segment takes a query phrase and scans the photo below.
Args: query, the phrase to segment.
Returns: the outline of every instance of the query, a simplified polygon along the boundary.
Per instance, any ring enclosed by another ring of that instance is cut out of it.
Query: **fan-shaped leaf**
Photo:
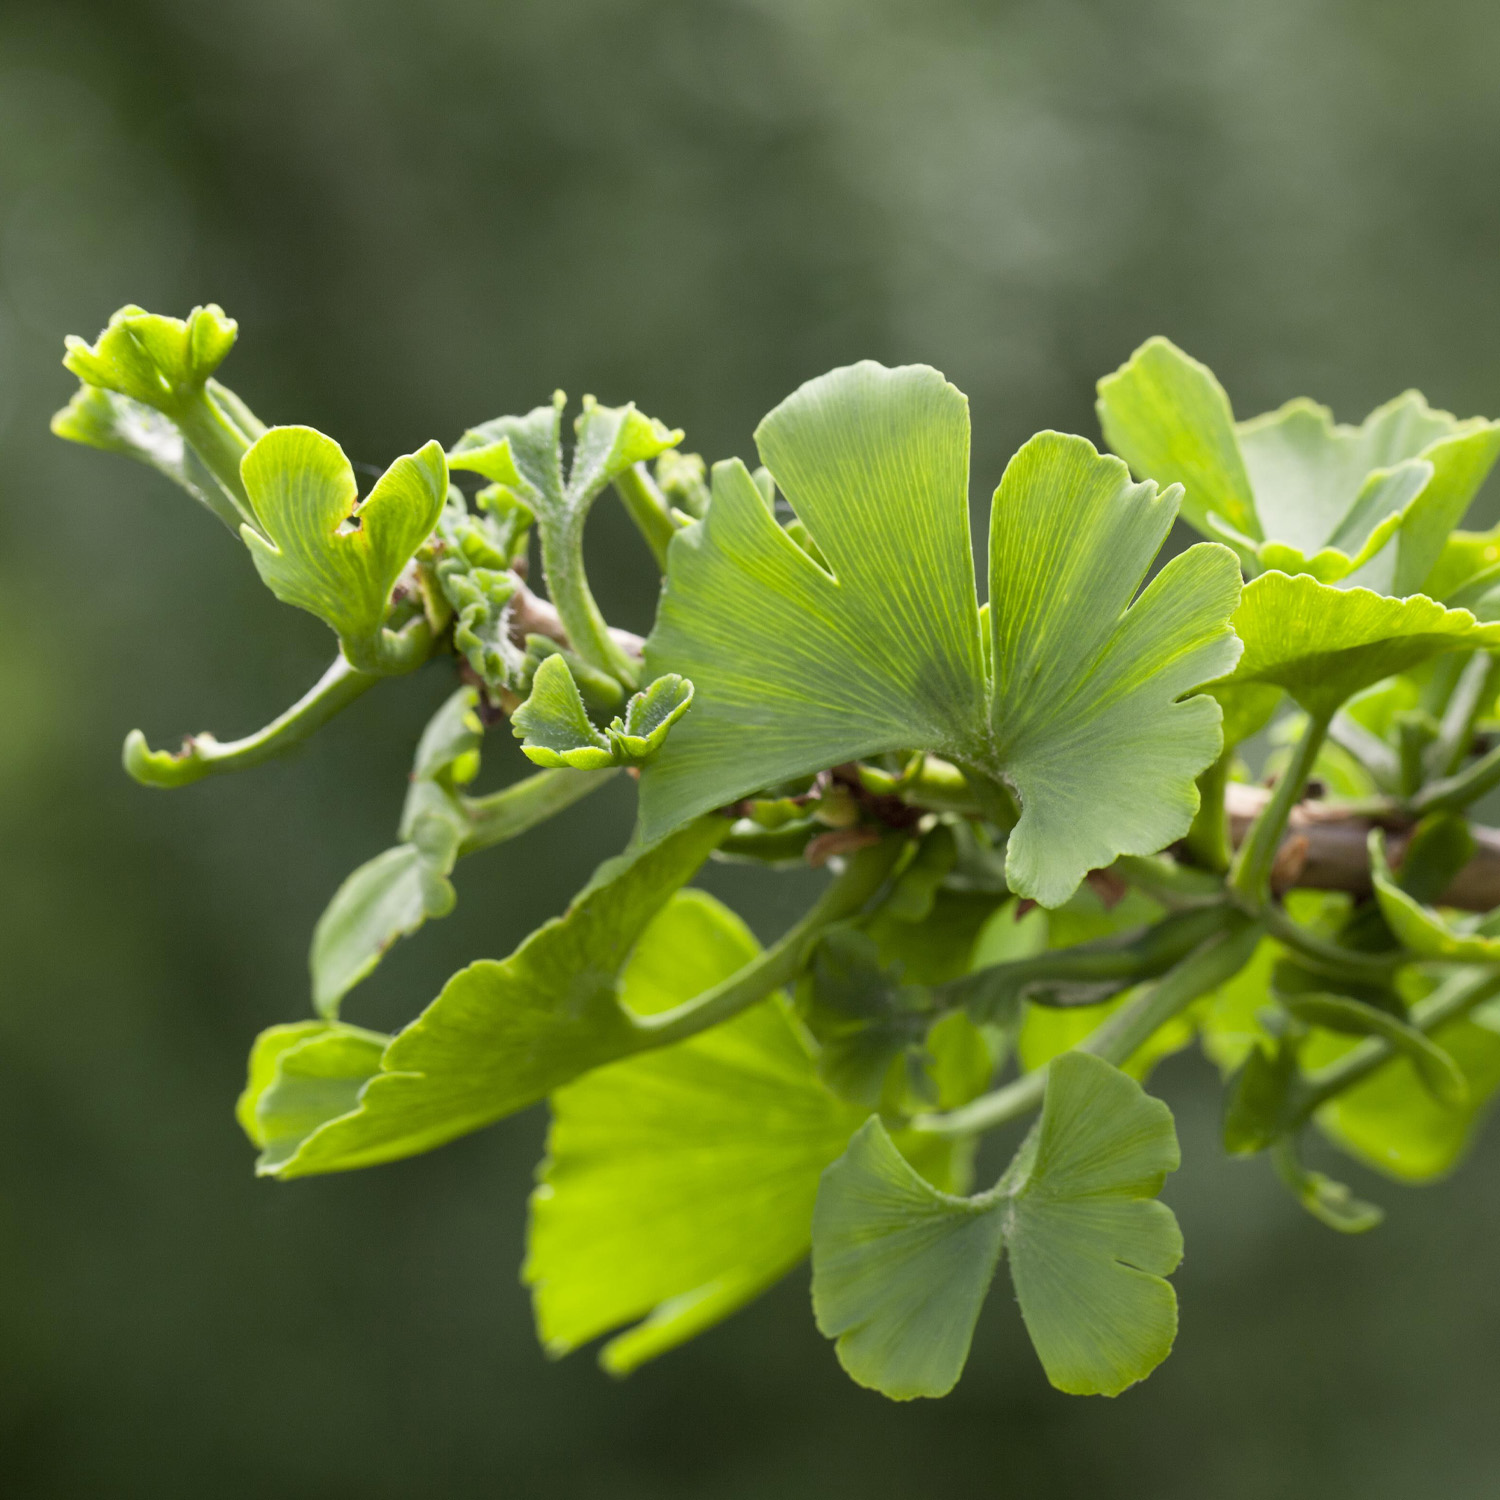
[[[769,415],[756,432],[762,455],[828,565],[826,571],[777,523],[749,472],[737,461],[717,465],[708,518],[673,538],[663,601],[645,659],[651,672],[681,671],[697,685],[698,705],[642,774],[642,834],[653,839],[695,814],[791,776],[887,750],[937,750],[989,784],[1008,781],[1022,804],[1006,867],[1012,888],[1051,906],[1066,899],[1086,871],[1125,852],[1150,853],[1185,832],[1197,803],[1192,778],[1219,753],[1218,709],[1208,700],[1175,701],[1233,659],[1238,648],[1223,624],[1238,595],[1238,568],[1224,549],[1196,548],[1177,558],[1131,603],[1175,515],[1176,491],[1159,496],[1081,439],[1044,432],[1012,459],[993,501],[990,555],[993,692],[988,692],[968,535],[966,400],[933,369],[860,364],[810,382]]]
[[[280,600],[316,615],[336,632],[357,666],[374,656],[395,581],[437,522],[447,495],[447,469],[441,446],[433,442],[393,463],[363,501],[359,500],[353,470],[338,444],[307,427],[278,427],[254,442],[240,467],[262,534],[247,525],[240,532],[264,581]]]
[[[865,1112],[835,1098],[818,1080],[811,1057],[779,996],[723,1025],[679,1045],[600,1068],[554,1093],[547,1155],[532,1202],[525,1280],[531,1284],[540,1337],[551,1354],[562,1354],[615,1327],[645,1318],[604,1347],[603,1367],[621,1375],[719,1321],[785,1273],[807,1250],[819,1174],[843,1149]],[[621,1001],[640,1013],[662,1010],[712,987],[754,957],[759,946],[739,919],[704,892],[682,890],[652,919],[623,975]]]
[[[1468,611],[1447,609],[1422,595],[1398,600],[1360,588],[1336,589],[1307,576],[1269,572],[1248,584],[1231,623],[1246,647],[1234,672],[1214,689],[1264,682],[1286,690],[1308,712],[1325,717],[1358,691],[1445,651],[1500,646],[1500,626],[1481,626]]]
[[[1402,597],[1422,589],[1446,543],[1500,453],[1500,424],[1430,409],[1421,394],[1411,390],[1378,408],[1357,428],[1336,424],[1327,408],[1300,397],[1274,412],[1235,425],[1227,397],[1209,370],[1160,337],[1147,341],[1120,370],[1100,381],[1098,411],[1106,439],[1140,477],[1188,485],[1182,514],[1203,533],[1229,541],[1254,568],[1309,574],[1329,583],[1342,579]]]
[[[1164,1278],[1181,1260],[1181,1237],[1171,1211],[1153,1199],[1179,1159],[1170,1111],[1115,1068],[1088,1054],[1068,1051],[1051,1063],[1042,1118],[1005,1177],[988,1193],[965,1199],[940,1192],[921,1179],[896,1151],[879,1120],[872,1118],[826,1175],[813,1221],[814,1305],[821,1331],[838,1341],[839,1358],[854,1379],[898,1399],[945,1394],[955,1384],[967,1357],[975,1322],[1003,1247],[1010,1252],[1012,1277],[1029,1334],[1053,1385],[1076,1394],[1116,1394],[1153,1370],[1169,1351],[1176,1332],[1176,1298]]]

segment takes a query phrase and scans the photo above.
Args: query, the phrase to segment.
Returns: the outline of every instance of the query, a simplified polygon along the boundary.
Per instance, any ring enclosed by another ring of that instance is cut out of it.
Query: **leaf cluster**
[[[168,752],[131,733],[125,768],[147,786],[174,787],[286,754],[383,678],[423,669],[452,673],[452,693],[420,735],[396,842],[348,876],[313,929],[309,1018],[269,1028],[254,1044],[237,1116],[272,1180],[357,1169],[421,1153],[545,1100],[552,1113],[524,1267],[544,1348],[558,1356],[608,1334],[600,1362],[621,1375],[728,1317],[811,1253],[813,1315],[851,1377],[896,1399],[946,1394],[960,1377],[983,1302],[1003,1262],[1044,1373],[1061,1391],[1114,1395],[1152,1372],[1174,1341],[1181,1234],[1159,1191],[1180,1158],[1170,1109],[1145,1090],[1161,1059],[1196,1045],[1223,1076],[1226,1150],[1265,1156],[1298,1204],[1343,1233],[1373,1228],[1381,1210],[1303,1159],[1309,1133],[1398,1181],[1425,1182],[1453,1169],[1500,1086],[1500,916],[1492,839],[1468,812],[1500,779],[1500,537],[1457,529],[1500,450],[1500,423],[1439,413],[1409,391],[1349,428],[1306,399],[1244,422],[1206,367],[1156,338],[1098,385],[1105,454],[1083,437],[1042,431],[1020,447],[988,497],[982,604],[971,541],[968,401],[934,369],[859,363],[807,382],[755,430],[759,465],[680,452],[681,431],[588,396],[570,425],[565,396],[396,458],[363,497],[339,444],[307,426],[266,426],[216,377],[237,327],[213,306],[176,321],[129,307],[64,359],[82,386],[53,423],[58,435],[150,464],[226,524],[275,598],[321,618],[338,642],[329,672],[286,714],[238,741],[198,733]],[[393,1036],[350,1023],[340,1010],[392,945],[454,908],[458,862],[535,827],[624,770],[640,787],[636,834],[567,906],[506,956],[469,962]],[[662,574],[658,617],[645,641],[606,622],[587,579],[582,540],[592,506],[613,488]],[[822,868],[831,877],[807,911],[768,947],[692,880],[710,859]],[[975,1185],[976,1147],[987,1132],[1037,1116],[999,1176]],[[1179,514],[1207,539],[1156,566]],[[508,754],[518,775],[477,793],[482,760]]]

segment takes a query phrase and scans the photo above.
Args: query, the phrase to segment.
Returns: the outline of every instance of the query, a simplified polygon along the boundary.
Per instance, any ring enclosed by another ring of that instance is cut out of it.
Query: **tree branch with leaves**
[[[807,382],[758,426],[759,468],[680,452],[681,431],[588,397],[570,425],[564,396],[396,459],[364,498],[337,443],[305,426],[267,427],[215,377],[238,332],[213,306],[180,321],[126,307],[92,345],[70,339],[65,363],[83,384],[53,425],[62,437],[133,457],[172,479],[227,526],[275,597],[325,621],[338,650],[320,683],[263,730],[234,741],[197,733],[167,752],[130,733],[124,766],[143,785],[165,788],[259,765],[302,744],[360,694],[417,669],[452,673],[453,692],[421,734],[395,845],[348,876],[312,929],[309,1012],[256,1039],[237,1115],[271,1180],[353,1170],[421,1153],[545,1100],[553,1114],[524,1267],[544,1348],[559,1355],[608,1333],[600,1362],[620,1374],[713,1326],[811,1254],[813,1314],[853,1379],[899,1400],[951,1390],[1002,1259],[1047,1378],[1069,1393],[1115,1394],[1149,1374],[1172,1348],[1181,1235],[1159,1192],[1179,1158],[1171,1111],[1144,1089],[1158,1060],[1196,1044],[1224,1076],[1226,1149],[1266,1157],[1298,1202],[1336,1230],[1368,1230],[1381,1215],[1300,1157],[1307,1130],[1399,1181],[1429,1181],[1454,1167],[1500,1083],[1500,837],[1467,816],[1500,781],[1500,537],[1456,529],[1500,451],[1500,424],[1449,417],[1410,391],[1350,428],[1305,399],[1241,423],[1211,372],[1159,338],[1099,384],[1104,455],[1084,438],[1043,431],[1016,452],[991,496],[983,604],[969,538],[969,405],[934,369],[861,363]],[[505,956],[470,962],[393,1037],[345,1021],[341,1009],[393,944],[454,908],[458,861],[500,845],[589,795],[624,769],[640,788],[636,833],[563,911]],[[585,575],[582,539],[592,505],[613,487],[664,574],[656,623],[645,641],[607,625]],[[830,880],[806,913],[767,948],[692,879],[709,860],[826,866]],[[490,735],[506,723],[536,771],[484,796],[472,791]],[[988,1130],[1036,1117],[996,1181],[974,1183],[975,1145]],[[1179,514],[1207,538],[1152,571]],[[1253,784],[1240,750],[1258,737],[1271,743],[1270,785]]]

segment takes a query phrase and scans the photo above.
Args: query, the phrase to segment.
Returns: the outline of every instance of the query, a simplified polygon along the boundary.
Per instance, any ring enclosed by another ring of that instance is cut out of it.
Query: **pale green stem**
[[[809,911],[785,935],[725,981],[689,1001],[663,1012],[634,1020],[643,1048],[667,1045],[685,1039],[729,1019],[797,977],[807,960],[814,940],[827,927],[857,914],[884,883],[906,841],[891,835],[851,856],[847,866]]]
[[[358,670],[377,676],[403,675],[424,664],[431,655],[435,641],[432,628],[423,613],[411,619],[398,631],[383,627],[372,636],[363,640],[341,639],[342,651]]]
[[[1249,961],[1261,934],[1258,923],[1240,914],[1227,931],[1205,943],[1132,1003],[1115,1011],[1076,1048],[1119,1066],[1151,1036],[1202,995],[1225,983]],[[1044,1066],[1026,1074],[1012,1083],[946,1113],[915,1117],[910,1128],[943,1136],[967,1135],[987,1130],[1023,1116],[1040,1106],[1044,1096],[1048,1069]]]
[[[248,768],[281,755],[296,747],[381,679],[357,670],[341,654],[307,695],[261,730],[240,740],[223,743],[207,732],[187,739],[179,752],[151,751],[142,732],[134,729],[125,741],[122,758],[126,773],[143,785],[165,788],[187,785],[206,776]]]
[[[1316,966],[1338,976],[1381,982],[1388,980],[1394,969],[1411,960],[1411,955],[1405,952],[1378,954],[1357,951],[1329,941],[1295,922],[1277,904],[1268,902],[1259,914],[1270,934]]]
[[[249,446],[246,436],[222,409],[209,391],[201,390],[186,398],[169,413],[185,440],[236,503],[243,521],[256,526],[256,518],[240,473],[240,462]]]
[[[1309,717],[1303,734],[1286,769],[1278,780],[1271,798],[1258,815],[1238,853],[1230,874],[1230,887],[1252,910],[1261,907],[1268,899],[1272,868],[1292,810],[1300,799],[1327,733],[1330,715]]]
[[[582,546],[584,516],[580,513],[568,513],[559,521],[541,523],[541,553],[548,591],[573,651],[589,665],[613,675],[632,689],[639,687],[639,665],[615,642],[587,584]]]
[[[458,851],[460,858],[514,838],[596,791],[619,773],[619,767],[592,771],[565,769],[545,769],[497,792],[478,798],[463,797],[462,806],[471,826]]]
[[[647,472],[644,463],[637,463],[615,477],[614,486],[626,510],[644,537],[660,569],[665,572],[668,546],[677,529],[665,499]]]

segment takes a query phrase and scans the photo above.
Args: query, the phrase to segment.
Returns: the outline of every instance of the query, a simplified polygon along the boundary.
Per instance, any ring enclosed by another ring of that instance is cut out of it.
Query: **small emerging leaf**
[[[185,398],[199,393],[234,345],[238,325],[215,304],[194,308],[186,320],[151,314],[132,304],[118,309],[93,345],[75,336],[67,337],[64,366],[88,385],[108,390],[168,413]]]
[[[624,717],[616,717],[604,731],[597,730],[590,720],[576,681],[562,655],[548,656],[535,671],[530,695],[512,717],[513,732],[521,739],[523,752],[537,765],[588,770],[642,763],[661,746],[673,724],[687,711],[693,700],[693,684],[673,673],[658,678],[627,702]]]

